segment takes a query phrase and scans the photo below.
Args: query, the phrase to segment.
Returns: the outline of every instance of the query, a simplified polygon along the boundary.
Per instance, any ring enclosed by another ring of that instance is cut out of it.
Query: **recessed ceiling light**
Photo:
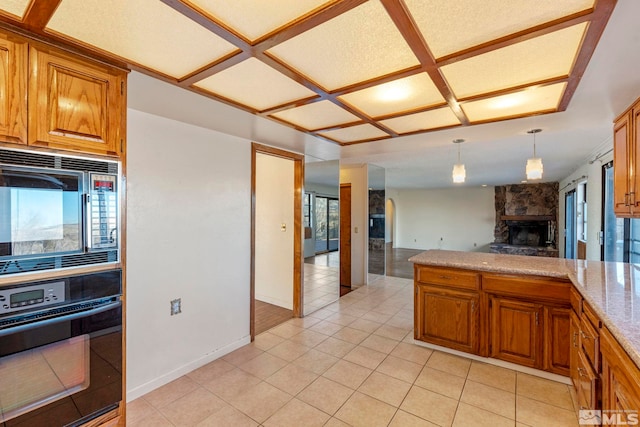
[[[385,84],[381,85],[377,90],[376,96],[378,100],[385,102],[390,102],[402,100],[407,98],[411,95],[411,90],[410,86],[403,81],[395,81]]]
[[[489,104],[490,108],[495,109],[502,109],[511,108],[523,104],[526,100],[526,95],[522,92],[521,92],[500,96],[496,98],[491,102]]]
[[[487,184],[482,184],[482,187],[487,187]]]

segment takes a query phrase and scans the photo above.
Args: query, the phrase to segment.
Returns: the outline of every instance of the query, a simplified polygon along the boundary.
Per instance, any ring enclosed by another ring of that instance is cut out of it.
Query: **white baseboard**
[[[469,359],[520,372],[547,379],[569,385],[572,385],[570,378],[560,375],[523,366],[517,364],[496,359],[483,357],[455,350],[413,339],[413,343],[420,346],[463,357]]]
[[[127,402],[134,400],[192,371],[209,363],[251,342],[250,336],[246,336],[219,349],[218,349],[165,374],[132,389],[127,390],[126,397]]]

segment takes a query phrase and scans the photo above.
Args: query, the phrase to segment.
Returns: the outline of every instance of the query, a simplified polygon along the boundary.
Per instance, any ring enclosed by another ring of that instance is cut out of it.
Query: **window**
[[[304,196],[303,217],[303,227],[311,227],[311,194],[309,193],[305,193]]]

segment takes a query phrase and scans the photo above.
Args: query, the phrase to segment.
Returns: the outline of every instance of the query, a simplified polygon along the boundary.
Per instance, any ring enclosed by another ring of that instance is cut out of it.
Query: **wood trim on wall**
[[[292,160],[294,164],[294,246],[293,289],[293,317],[302,317],[303,298],[304,298],[302,290],[303,282],[302,210],[302,199],[304,172],[304,156],[299,154],[253,142],[252,146],[251,159],[251,249],[250,272],[250,329],[251,341],[255,340],[255,263],[256,243],[255,239],[256,223],[256,155],[259,153]]]

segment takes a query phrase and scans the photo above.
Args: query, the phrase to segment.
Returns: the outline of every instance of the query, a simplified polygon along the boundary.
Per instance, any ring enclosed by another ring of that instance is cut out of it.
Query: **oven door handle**
[[[63,315],[47,319],[34,321],[27,324],[20,325],[0,330],[0,337],[22,332],[41,327],[51,325],[62,322],[90,316],[113,309],[122,305],[122,301],[118,300],[113,302],[90,309]]]

